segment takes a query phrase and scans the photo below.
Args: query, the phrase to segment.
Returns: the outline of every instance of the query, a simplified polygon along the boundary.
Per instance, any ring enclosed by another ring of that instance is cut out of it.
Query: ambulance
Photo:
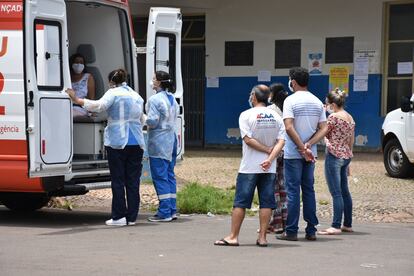
[[[180,115],[178,125],[178,149],[179,157],[184,153],[183,134],[184,129],[183,100],[183,90],[180,65],[181,33],[182,19],[180,9],[166,8],[151,8],[147,33],[147,47],[137,48],[134,42],[130,9],[127,0],[96,0],[92,1],[80,0],[1,0],[0,5],[0,202],[12,210],[35,210],[44,207],[52,196],[82,195],[91,190],[110,187],[110,175],[103,143],[103,133],[106,123],[104,114],[76,120],[72,116],[72,103],[65,91],[71,84],[69,65],[69,56],[77,52],[85,55],[87,71],[94,76],[96,85],[96,99],[100,98],[108,88],[107,74],[114,69],[123,68],[128,71],[128,83],[135,91],[139,91],[138,84],[137,55],[146,54],[146,75],[140,79],[145,79],[146,99],[153,94],[150,82],[155,71],[161,70],[169,72],[173,76],[176,86],[175,97],[180,106]]]

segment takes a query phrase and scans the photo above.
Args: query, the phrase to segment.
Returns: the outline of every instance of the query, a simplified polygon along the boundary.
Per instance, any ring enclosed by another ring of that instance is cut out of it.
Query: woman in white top
[[[80,53],[76,53],[70,57],[70,69],[72,85],[72,89],[75,91],[77,98],[84,99],[95,100],[95,83],[94,79],[92,75],[86,72],[85,63],[85,59]],[[88,116],[88,111],[80,106],[74,104],[73,109],[73,117],[77,117]]]

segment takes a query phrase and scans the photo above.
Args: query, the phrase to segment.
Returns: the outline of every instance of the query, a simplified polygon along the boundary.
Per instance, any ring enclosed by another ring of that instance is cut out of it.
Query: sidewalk
[[[230,216],[198,216],[180,217],[176,222],[166,223],[150,223],[145,220],[148,215],[140,215],[138,224],[134,226],[115,228],[108,227],[103,224],[109,213],[98,211],[68,211],[47,209],[30,215],[17,214],[7,211],[4,207],[0,207],[0,264],[2,275],[42,275],[49,274],[72,275],[125,275],[306,275],[412,275],[414,268],[414,224],[354,224],[355,233],[336,236],[319,236],[316,242],[305,241],[301,232],[299,242],[278,241],[272,236],[268,237],[270,248],[260,248],[255,245],[258,217],[247,218],[243,224],[239,247],[221,247],[212,245],[215,240],[223,237],[228,233],[230,225]],[[322,227],[328,226],[325,222]]]

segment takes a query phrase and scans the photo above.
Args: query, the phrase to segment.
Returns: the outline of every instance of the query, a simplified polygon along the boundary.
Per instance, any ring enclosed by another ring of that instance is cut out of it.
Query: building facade
[[[181,8],[184,16],[190,18],[194,17],[205,20],[204,37],[198,40],[198,46],[204,49],[197,64],[206,67],[200,71],[204,76],[200,80],[202,85],[189,85],[183,100],[190,103],[199,97],[198,104],[186,105],[186,129],[192,132],[198,131],[198,138],[203,146],[224,145],[237,145],[241,143],[238,127],[238,115],[248,107],[248,99],[251,88],[258,83],[270,84],[274,82],[281,82],[287,87],[289,67],[300,66],[307,68],[316,67],[315,74],[311,75],[309,90],[323,101],[330,88],[330,80],[335,70],[346,69],[349,73],[346,86],[348,94],[346,109],[353,115],[356,122],[356,146],[376,149],[380,147],[381,127],[385,115],[389,111],[399,107],[399,98],[410,95],[413,91],[414,11],[414,1],[352,0],[347,1],[333,0],[316,0],[312,1],[296,0],[289,1],[277,0],[225,0],[221,1],[211,0],[156,0],[152,1],[132,0],[130,4],[135,18],[144,18],[151,6],[171,6]],[[189,72],[189,84],[193,80]],[[190,57],[183,65],[192,61]],[[198,116],[196,121],[191,116]]]

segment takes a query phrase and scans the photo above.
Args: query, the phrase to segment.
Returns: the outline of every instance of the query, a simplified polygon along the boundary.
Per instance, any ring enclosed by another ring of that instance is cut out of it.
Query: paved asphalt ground
[[[300,233],[301,239],[297,242],[278,241],[272,236],[267,237],[271,247],[261,249],[255,245],[258,217],[251,217],[246,219],[242,229],[240,247],[221,247],[213,245],[214,240],[223,237],[229,230],[230,216],[195,216],[181,217],[175,222],[163,224],[146,222],[147,215],[140,215],[138,225],[118,228],[108,227],[102,223],[109,217],[106,210],[83,210],[71,211],[52,209],[46,209],[30,214],[20,214],[11,212],[0,206],[0,275],[145,275],[335,275],[413,275],[414,267],[414,224],[354,224],[355,233],[336,236],[319,236],[317,242],[310,242],[303,239],[304,233]]]

